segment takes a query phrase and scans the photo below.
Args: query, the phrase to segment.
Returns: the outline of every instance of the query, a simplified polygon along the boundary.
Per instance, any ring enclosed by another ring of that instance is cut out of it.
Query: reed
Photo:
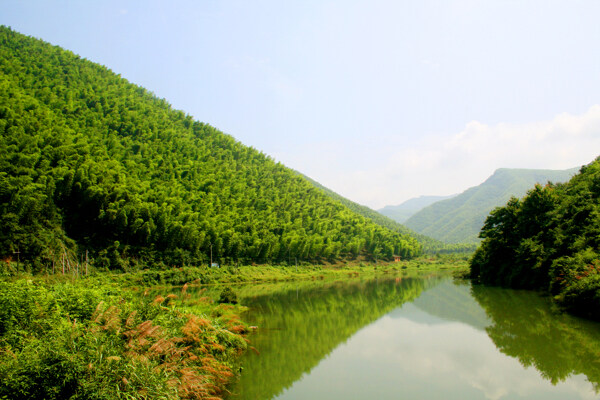
[[[247,330],[236,314],[242,308],[229,305],[217,305],[207,301],[190,301],[187,296],[171,294],[152,297],[112,289],[103,291],[75,281],[67,291],[61,284],[28,283],[21,281],[0,284],[0,323],[0,398],[103,398],[217,399],[223,396],[227,382],[235,375],[231,367],[239,354],[246,349],[247,343],[241,335]],[[63,303],[69,304],[70,308],[58,306]],[[65,293],[68,299],[60,298]]]

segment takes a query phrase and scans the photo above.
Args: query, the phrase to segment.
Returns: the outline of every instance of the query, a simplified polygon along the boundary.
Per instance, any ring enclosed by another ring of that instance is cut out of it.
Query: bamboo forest
[[[280,399],[550,399],[594,399],[600,392],[600,157],[580,167],[560,171],[561,183],[542,181],[500,203],[496,195],[524,185],[523,171],[532,179],[540,175],[538,170],[503,170],[479,188],[423,206],[420,223],[434,231],[436,222],[449,232],[468,233],[469,240],[441,240],[443,231],[429,237],[346,197],[255,148],[169,104],[168,100],[69,50],[0,25],[0,399],[158,399],[257,400]],[[501,203],[489,213],[481,227],[482,208]]]

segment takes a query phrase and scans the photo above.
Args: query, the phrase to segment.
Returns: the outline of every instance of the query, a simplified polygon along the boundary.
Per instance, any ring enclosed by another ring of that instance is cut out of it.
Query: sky
[[[496,1],[454,0],[288,0],[103,1],[95,0],[1,0],[0,24],[70,50],[89,60],[103,64],[126,79],[149,90],[175,107],[255,148],[354,201],[376,209],[422,195],[451,195],[481,183],[498,168],[564,169],[587,164],[600,154],[600,1],[510,0]]]

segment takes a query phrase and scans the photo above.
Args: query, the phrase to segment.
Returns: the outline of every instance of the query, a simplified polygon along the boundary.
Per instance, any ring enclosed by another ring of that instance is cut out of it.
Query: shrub
[[[219,304],[223,303],[234,304],[238,304],[237,295],[230,287],[225,287],[221,292],[218,301]]]

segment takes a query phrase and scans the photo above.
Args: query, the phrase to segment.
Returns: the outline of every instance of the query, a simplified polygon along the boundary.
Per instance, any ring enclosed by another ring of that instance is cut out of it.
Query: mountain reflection
[[[245,318],[259,330],[249,338],[258,352],[248,351],[243,360],[240,380],[231,387],[231,399],[311,398],[322,396],[333,399],[366,396],[376,390],[380,398],[435,398],[454,395],[469,399],[540,398],[596,398],[600,385],[600,324],[552,311],[550,300],[536,293],[478,286],[455,282],[446,278],[406,278],[325,284],[321,282],[303,282],[239,287],[238,294],[250,309]]]
[[[251,310],[246,317],[252,324],[258,326],[259,333],[250,337],[251,345],[256,348],[259,354],[249,351],[243,362],[243,372],[238,384],[231,388],[231,399],[269,399],[276,396],[314,368],[326,356],[360,329],[402,304],[417,298],[424,289],[437,283],[440,279],[393,278],[385,281],[347,282],[327,285],[317,288],[300,286],[268,295],[253,296],[244,290],[243,304],[249,306]]]

